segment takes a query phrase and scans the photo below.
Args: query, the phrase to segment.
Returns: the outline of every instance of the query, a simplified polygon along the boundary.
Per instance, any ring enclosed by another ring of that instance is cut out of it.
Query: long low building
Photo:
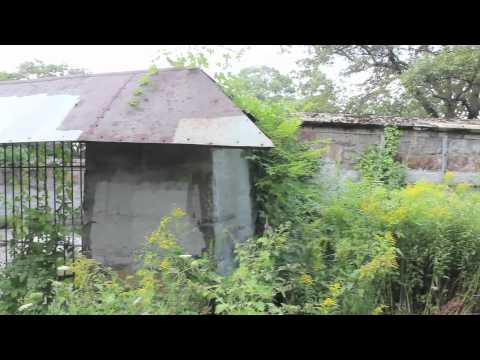
[[[451,171],[454,175],[454,182],[467,182],[480,185],[480,120],[422,118],[412,118],[387,116],[313,113],[300,113],[303,122],[302,135],[303,140],[314,140],[329,141],[329,148],[326,157],[326,171],[337,171],[344,177],[357,178],[358,174],[354,165],[368,148],[383,143],[383,130],[385,126],[392,125],[396,126],[400,129],[402,134],[397,158],[407,166],[407,181],[411,182],[423,179],[437,182],[441,181],[446,171]]]

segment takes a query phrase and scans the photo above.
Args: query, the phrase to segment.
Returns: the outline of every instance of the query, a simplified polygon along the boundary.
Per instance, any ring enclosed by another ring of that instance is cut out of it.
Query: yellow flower
[[[385,214],[382,219],[388,224],[393,224],[398,223],[403,220],[407,217],[407,209],[405,206],[401,206],[390,212]]]
[[[372,315],[379,315],[383,313],[384,309],[388,307],[389,306],[383,305],[385,304],[381,304],[375,308],[372,312]]]
[[[171,238],[167,236],[167,237],[162,238],[159,243],[159,247],[162,249],[170,249],[175,245],[175,241]]]
[[[395,239],[391,231],[387,231],[382,239],[386,241],[389,245],[394,246],[395,246]]]
[[[430,209],[429,213],[428,213],[430,217],[437,218],[448,215],[449,213],[449,211],[447,207],[443,206],[435,206]]]
[[[409,197],[415,197],[420,194],[423,190],[424,189],[416,184],[414,185],[407,185],[407,186],[404,191],[408,198]]]
[[[156,230],[147,236],[147,240],[149,244],[155,244],[158,240],[161,235],[161,232],[158,230]]]
[[[332,307],[336,305],[337,304],[335,300],[329,297],[327,298],[322,302],[321,306],[326,307]]]
[[[358,270],[360,280],[368,279],[372,279],[377,273],[384,273],[399,267],[396,259],[395,248],[392,246],[383,253],[374,257],[374,258],[367,263],[360,267]],[[393,241],[393,237],[389,240],[387,235],[386,237],[388,242]]]
[[[168,259],[163,259],[165,260],[162,260],[160,264],[160,268],[163,270],[168,270],[170,266],[170,263]]]
[[[342,289],[342,285],[341,284],[337,282],[329,286],[329,289],[332,294],[334,297],[338,296]]]
[[[459,183],[456,188],[456,190],[461,192],[466,191],[471,189],[472,185],[468,183],[462,182],[464,183]]]
[[[313,283],[313,279],[310,275],[306,274],[303,274],[300,279],[301,282],[306,285],[312,285]]]
[[[172,212],[172,216],[175,218],[180,218],[186,215],[186,212],[180,208],[174,208]]]
[[[450,183],[452,179],[453,181],[454,175],[455,174],[451,171],[447,171],[444,176],[443,179],[443,181],[446,183]]]
[[[368,200],[370,201],[365,202],[360,205],[360,209],[367,215],[376,216],[382,213],[383,211],[379,203],[370,199]]]

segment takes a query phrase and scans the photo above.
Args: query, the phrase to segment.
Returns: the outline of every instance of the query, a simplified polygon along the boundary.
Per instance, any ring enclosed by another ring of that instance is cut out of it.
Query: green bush
[[[123,278],[110,269],[103,266],[91,259],[79,258],[73,263],[71,270],[75,277],[71,280],[54,283],[55,296],[48,308],[48,314],[139,314],[143,315],[154,314],[200,314],[209,312],[210,304],[209,282],[213,283],[219,276],[212,270],[211,265],[207,258],[194,259],[190,256],[183,253],[182,248],[178,245],[175,234],[181,225],[181,218],[186,214],[181,210],[176,208],[171,215],[163,218],[158,229],[149,236],[143,249],[139,254],[140,266],[133,274]]]
[[[15,230],[18,240],[10,245],[10,249],[13,259],[0,273],[0,313],[12,314],[17,313],[43,313],[49,300],[52,296],[52,281],[56,279],[57,267],[64,262],[64,251],[63,240],[67,230],[63,226],[53,223],[51,213],[33,209],[29,209],[25,215],[25,223],[21,223],[19,219],[15,219]]]
[[[386,126],[384,130],[384,143],[381,145],[377,145],[369,148],[361,157],[356,167],[360,172],[362,177],[370,182],[381,183],[392,188],[402,187],[405,183],[405,167],[396,161],[395,157],[398,149],[400,138],[400,132],[395,126]]]
[[[191,257],[178,244],[184,212],[178,209],[162,220],[158,229],[149,236],[140,254],[141,265],[135,273],[125,278],[89,259],[78,258],[71,267],[74,279],[55,280],[53,261],[48,263],[48,274],[38,271],[44,264],[24,258],[4,272],[0,287],[2,295],[3,313],[87,314],[361,314],[406,313],[412,314],[463,313],[477,311],[478,303],[475,296],[480,290],[480,224],[480,194],[466,184],[450,185],[449,174],[443,184],[422,182],[396,189],[366,181],[349,184],[322,204],[319,218],[296,229],[303,237],[292,236],[291,224],[275,228],[267,227],[263,234],[236,247],[238,266],[230,275],[223,277],[215,272],[215,263],[207,256]],[[28,274],[35,283],[11,286],[15,274]],[[21,289],[19,294],[13,294],[12,288]]]
[[[346,262],[352,264],[372,251],[372,239],[380,236],[387,237],[394,247],[397,266],[393,266],[380,283],[376,282],[371,294],[373,304],[388,306],[391,312],[428,314],[441,312],[451,304],[456,302],[458,311],[469,312],[478,305],[473,295],[479,291],[480,241],[480,194],[464,183],[453,187],[448,184],[448,175],[446,181],[442,184],[422,182],[393,190],[381,185],[364,182],[349,185],[328,203],[324,207],[319,225],[315,230],[335,248],[335,268]],[[346,311],[358,313],[357,308],[362,301],[349,301]]]
[[[163,218],[158,229],[150,235],[140,255],[141,265],[133,274],[124,279],[111,270],[90,259],[80,258],[75,261],[71,268],[75,276],[73,280],[53,281],[53,291],[55,295],[49,304],[47,313],[52,314],[264,314],[334,314],[343,312],[343,301],[352,297],[362,298],[362,289],[370,289],[373,283],[387,272],[391,262],[392,245],[390,240],[377,237],[372,242],[372,249],[364,251],[374,254],[372,258],[365,257],[357,266],[334,267],[317,262],[330,254],[320,244],[312,242],[313,261],[297,262],[287,260],[292,249],[298,242],[291,240],[289,226],[281,226],[275,230],[268,228],[263,235],[238,245],[236,251],[238,266],[230,275],[224,277],[215,273],[215,264],[207,255],[196,258],[185,254],[183,249],[178,245],[179,221],[186,214],[178,208],[171,215]],[[371,304],[368,312],[373,312],[377,304]],[[348,275],[339,280],[341,271]]]

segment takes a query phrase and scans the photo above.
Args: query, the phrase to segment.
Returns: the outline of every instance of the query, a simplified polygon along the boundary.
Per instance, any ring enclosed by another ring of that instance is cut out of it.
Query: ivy
[[[394,126],[386,126],[384,130],[384,143],[370,148],[362,155],[356,167],[360,172],[362,177],[372,182],[381,183],[393,188],[402,187],[405,183],[405,167],[396,160],[395,157],[397,153],[400,140],[400,132],[398,128]]]

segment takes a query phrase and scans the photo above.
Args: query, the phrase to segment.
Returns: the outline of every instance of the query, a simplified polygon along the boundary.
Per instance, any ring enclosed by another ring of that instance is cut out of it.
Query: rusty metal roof
[[[27,81],[0,81],[0,143],[18,142],[61,141],[122,142],[209,145],[215,146],[268,148],[274,145],[239,108],[227,97],[216,83],[200,69],[164,69],[151,77],[151,83],[143,88],[144,92],[137,107],[132,107],[129,103],[133,98],[134,89],[138,88],[138,80],[148,71],[139,71],[52,78]]]
[[[433,130],[445,131],[450,130],[456,130],[472,132],[476,132],[480,131],[480,120],[477,119],[473,120],[457,119],[435,118],[402,117],[388,116],[364,115],[340,114],[318,113],[298,113],[304,125],[317,126],[379,126],[383,127],[389,125],[394,125],[400,128],[423,128]]]

